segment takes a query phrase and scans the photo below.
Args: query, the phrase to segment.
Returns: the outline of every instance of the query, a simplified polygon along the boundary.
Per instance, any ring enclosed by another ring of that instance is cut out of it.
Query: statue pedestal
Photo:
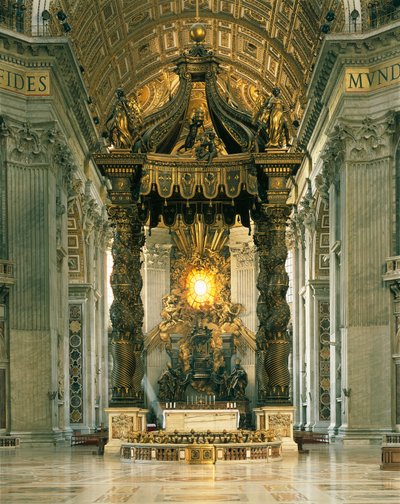
[[[293,433],[294,414],[295,408],[292,406],[262,406],[264,407],[256,408],[253,410],[256,416],[256,430],[272,430],[282,439],[282,451],[293,451],[298,452],[297,444],[294,442]]]
[[[131,407],[121,407],[117,408],[108,408],[104,410],[108,415],[108,423],[109,433],[108,442],[105,447],[105,453],[119,453],[120,446],[123,442],[127,442],[129,433],[133,431],[146,431],[146,415],[149,411],[146,409]]]

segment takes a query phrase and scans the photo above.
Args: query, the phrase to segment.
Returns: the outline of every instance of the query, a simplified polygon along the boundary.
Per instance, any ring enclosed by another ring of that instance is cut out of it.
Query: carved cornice
[[[76,164],[71,150],[62,135],[55,129],[48,131],[51,145],[53,143],[53,160],[55,164],[61,172],[63,181],[67,188],[68,193],[69,193],[73,184],[73,175],[79,170]]]
[[[155,269],[159,269],[164,270],[169,264],[172,245],[168,244],[147,244],[146,242],[143,252],[146,266]]]
[[[253,243],[247,242],[248,243],[243,243],[239,246],[230,246],[231,257],[235,258],[238,269],[242,269],[255,268],[255,259],[256,249]]]
[[[300,209],[298,212],[298,218],[310,232],[314,232],[316,225],[316,207],[315,209],[316,202],[314,197],[312,193],[312,188],[310,179],[306,178],[307,186],[307,190],[305,195],[300,202]]]
[[[89,191],[86,191],[81,197],[81,204],[83,220],[82,221],[82,226],[85,231],[86,237],[90,235],[94,229],[95,225],[97,219],[101,219],[99,212],[99,207],[95,199],[91,196]]]
[[[64,100],[65,106],[69,108],[75,117],[81,133],[86,141],[89,150],[94,151],[98,146],[98,136],[87,104],[89,97],[69,41],[67,38],[59,37],[34,38],[10,31],[2,30],[0,37],[0,43],[2,47],[0,58],[13,64],[27,69],[32,68],[36,69],[41,68],[54,69],[53,75],[62,75],[62,80],[58,81]],[[57,80],[52,79],[54,87]]]
[[[327,279],[321,280],[323,279],[312,279],[314,280],[309,280],[307,283],[311,288],[313,292],[314,297],[320,299],[329,299],[329,280]]]
[[[305,228],[303,220],[297,209],[297,205],[293,205],[292,213],[290,216],[287,228],[286,229],[286,242],[288,249],[292,249],[297,247],[300,245],[303,249],[305,246]]]

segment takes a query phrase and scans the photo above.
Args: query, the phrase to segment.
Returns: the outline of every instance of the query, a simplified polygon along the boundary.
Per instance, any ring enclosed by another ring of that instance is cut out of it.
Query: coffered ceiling
[[[54,35],[63,33],[63,28],[56,15],[62,9],[72,30],[68,34],[73,45],[92,99],[93,113],[103,122],[112,104],[114,91],[118,87],[123,87],[128,95],[135,89],[139,91],[145,115],[165,102],[174,91],[177,81],[173,71],[174,61],[184,49],[190,45],[189,28],[196,20],[196,0],[58,0],[51,4],[50,31]],[[341,0],[198,0],[198,16],[207,28],[206,44],[221,60],[222,70],[220,77],[222,90],[230,92],[235,103],[247,109],[253,109],[260,93],[267,95],[274,86],[279,86],[295,117],[300,119],[305,105],[305,93],[323,36],[321,26],[328,24],[331,30],[341,30],[344,23],[344,8]],[[329,11],[334,12],[334,20],[327,23],[326,16]]]

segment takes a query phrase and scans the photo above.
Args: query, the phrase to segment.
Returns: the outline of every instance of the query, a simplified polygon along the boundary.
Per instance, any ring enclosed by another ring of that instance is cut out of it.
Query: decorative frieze
[[[70,424],[80,424],[84,422],[83,395],[83,319],[82,304],[70,304],[69,309],[69,370],[70,416]]]
[[[330,421],[330,344],[330,306],[329,301],[318,300],[317,304],[318,314],[319,353],[319,421]]]
[[[288,225],[286,229],[286,244],[288,249],[292,249],[300,246],[304,248],[305,244],[305,228],[303,220],[299,214],[297,205],[292,205],[292,212],[289,219]]]
[[[342,165],[346,162],[371,162],[375,160],[390,156],[393,151],[393,147],[392,142],[396,124],[396,115],[392,112],[378,118],[367,116],[357,122],[340,120],[334,127],[330,134],[324,150],[321,156],[324,162],[322,171],[316,178],[316,186],[320,193],[325,203],[329,203],[329,189],[332,184],[337,183],[339,175]]]

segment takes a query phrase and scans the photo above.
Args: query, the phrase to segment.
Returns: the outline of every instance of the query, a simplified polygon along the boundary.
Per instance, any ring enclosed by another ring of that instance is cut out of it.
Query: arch
[[[85,247],[84,232],[82,226],[82,209],[80,203],[76,202],[68,209],[68,256],[69,278],[70,282],[75,283],[86,283],[86,260]]]
[[[316,204],[316,213],[315,230],[313,242],[313,256],[312,260],[313,270],[313,278],[325,278],[329,277],[329,206],[323,201],[319,195]]]

